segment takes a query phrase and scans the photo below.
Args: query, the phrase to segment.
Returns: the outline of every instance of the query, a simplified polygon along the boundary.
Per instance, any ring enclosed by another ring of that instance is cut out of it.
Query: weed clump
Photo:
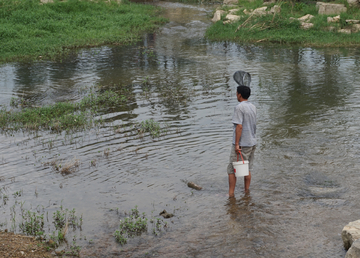
[[[19,225],[20,230],[24,233],[28,235],[37,236],[43,235],[44,233],[44,214],[39,214],[35,212],[31,212],[30,209],[22,214],[22,220],[23,220]]]
[[[150,222],[145,213],[140,214],[136,206],[131,211],[128,218],[127,216],[124,220],[120,220],[119,230],[116,230],[114,234],[116,240],[122,245],[127,243],[128,238],[132,238],[136,236],[139,236],[144,233],[148,232],[148,221],[153,225],[152,234],[157,235],[162,229],[167,227],[167,223],[160,218],[155,218],[151,217]]]
[[[141,134],[145,133],[146,132],[150,134],[153,138],[160,137],[162,133],[165,133],[166,131],[165,129],[161,127],[160,123],[153,120],[154,119],[149,119],[144,121],[143,121],[139,124],[139,128],[138,132]]]

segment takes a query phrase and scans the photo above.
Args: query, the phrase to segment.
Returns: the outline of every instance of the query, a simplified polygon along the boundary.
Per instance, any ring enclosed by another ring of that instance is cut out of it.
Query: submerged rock
[[[165,210],[164,210],[158,214],[162,216],[165,218],[170,218],[174,216],[173,214],[169,213]]]
[[[192,182],[188,182],[187,185],[188,187],[198,190],[202,190],[202,187]]]

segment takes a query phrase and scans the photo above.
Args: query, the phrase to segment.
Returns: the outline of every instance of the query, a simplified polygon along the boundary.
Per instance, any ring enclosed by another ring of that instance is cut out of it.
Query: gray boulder
[[[266,5],[265,7],[261,7],[256,9],[251,13],[256,16],[261,16],[266,15],[268,14],[266,10],[267,9]]]
[[[358,220],[356,221],[351,222],[343,228],[342,233],[342,238],[344,245],[344,247],[347,251],[355,241],[360,238],[360,220]]]
[[[344,4],[334,4],[319,2],[316,3],[316,7],[318,10],[318,14],[323,15],[327,15],[340,14],[344,12],[347,12],[347,9]]]

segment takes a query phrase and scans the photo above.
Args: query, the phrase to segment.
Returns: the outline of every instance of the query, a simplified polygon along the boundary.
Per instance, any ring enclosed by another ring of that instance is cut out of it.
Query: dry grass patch
[[[60,174],[64,174],[67,175],[72,173],[76,171],[75,170],[80,166],[80,161],[81,160],[74,158],[72,160],[67,163],[62,167],[60,171],[62,173]]]

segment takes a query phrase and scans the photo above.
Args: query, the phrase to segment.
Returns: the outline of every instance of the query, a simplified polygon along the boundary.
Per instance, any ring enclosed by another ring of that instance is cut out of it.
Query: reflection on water
[[[131,92],[131,99],[126,105],[103,111],[102,117],[106,122],[103,127],[72,134],[63,133],[58,135],[44,131],[33,134],[19,132],[12,135],[0,134],[0,180],[1,194],[9,196],[8,202],[0,205],[0,222],[10,229],[11,221],[10,207],[23,201],[26,208],[42,207],[51,214],[61,206],[76,209],[84,218],[83,229],[77,237],[84,256],[123,257],[143,257],[147,255],[161,257],[335,257],[344,255],[340,234],[344,224],[357,219],[360,211],[358,174],[359,138],[359,66],[360,54],[358,49],[318,49],[293,47],[241,45],[227,42],[213,43],[203,38],[213,7],[172,3],[159,3],[165,10],[170,22],[157,32],[146,36],[137,45],[118,47],[105,47],[81,50],[58,62],[24,63],[5,64],[0,67],[0,106],[9,107],[11,96],[23,97],[38,105],[67,100],[78,101],[89,86],[124,88]],[[251,195],[242,195],[242,182],[238,183],[235,199],[226,198],[228,186],[226,169],[232,134],[231,115],[236,104],[235,85],[231,75],[238,70],[244,70],[252,74],[252,95],[250,99],[258,108],[258,144],[252,176]],[[115,211],[119,208],[121,214],[135,207],[156,217],[164,209],[175,214],[169,221],[169,229],[158,236],[148,234],[132,239],[123,248],[116,243],[112,234],[117,229],[120,217]],[[136,124],[150,118],[160,123],[167,130],[158,138],[137,134]],[[63,176],[45,164],[55,160],[63,164],[76,157],[82,163],[75,173]],[[203,191],[196,191],[187,187],[184,181],[192,181],[202,186]],[[23,189],[24,196],[15,198],[12,193]]]

